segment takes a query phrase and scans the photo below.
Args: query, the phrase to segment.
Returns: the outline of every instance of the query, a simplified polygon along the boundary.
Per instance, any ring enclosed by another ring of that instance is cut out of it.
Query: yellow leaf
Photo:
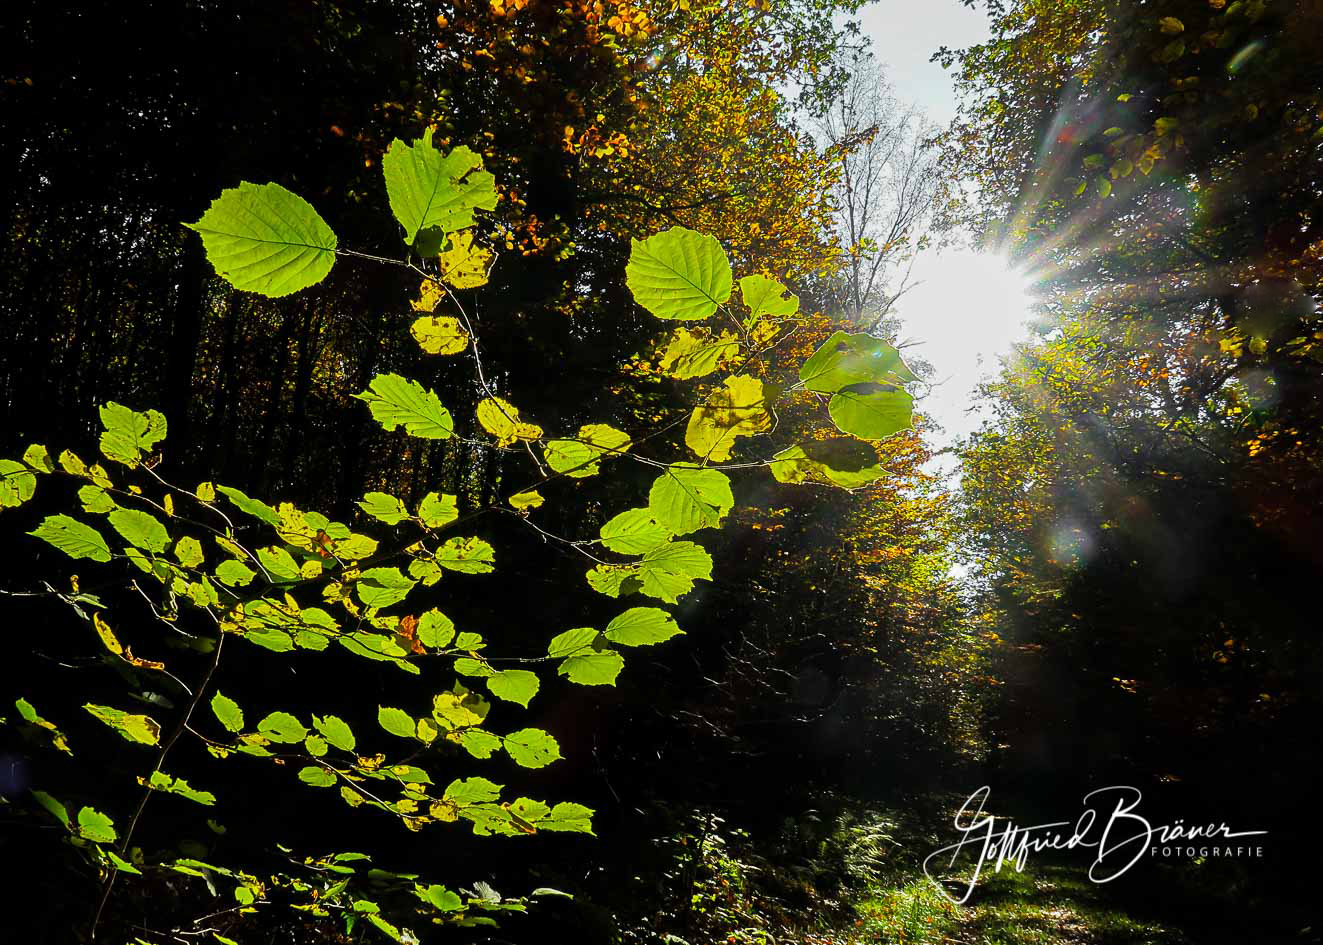
[[[509,504],[516,509],[522,511],[539,507],[544,504],[544,497],[534,489],[516,494],[508,499]]]
[[[772,418],[766,407],[762,381],[755,378],[738,376],[726,378],[723,389],[716,390],[704,404],[694,410],[686,430],[685,439],[686,445],[701,458],[719,462],[729,459],[736,439],[741,436],[751,436],[771,430]]]
[[[459,353],[465,350],[469,343],[469,337],[456,318],[449,316],[423,316],[415,321],[411,328],[412,335],[426,353],[433,354],[450,355]]]
[[[431,313],[442,299],[445,293],[444,288],[433,280],[429,279],[423,282],[420,288],[420,298],[410,303],[415,311]]]
[[[518,409],[501,398],[489,397],[483,399],[476,408],[477,419],[484,429],[498,438],[499,445],[507,446],[521,440],[533,441],[542,437],[544,431],[538,426],[520,421]]]
[[[487,284],[487,270],[492,258],[492,251],[480,246],[474,248],[472,233],[468,231],[462,231],[451,235],[449,248],[439,256],[439,261],[441,278],[455,288],[472,288]]]

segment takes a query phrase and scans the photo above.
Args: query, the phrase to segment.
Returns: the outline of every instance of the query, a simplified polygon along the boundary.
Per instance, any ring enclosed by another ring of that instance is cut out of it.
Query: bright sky
[[[896,306],[904,326],[904,337],[936,367],[935,388],[918,406],[933,416],[946,432],[934,440],[942,446],[978,427],[978,417],[966,412],[979,379],[996,373],[999,357],[1008,353],[1013,342],[1024,338],[1029,303],[1023,281],[994,256],[965,249],[926,252],[917,260],[911,277],[917,284]],[[862,11],[861,20],[878,60],[885,65],[899,99],[917,103],[934,123],[946,125],[954,115],[956,102],[949,72],[927,61],[942,44],[956,49],[983,41],[988,35],[986,15],[955,0],[881,0]]]

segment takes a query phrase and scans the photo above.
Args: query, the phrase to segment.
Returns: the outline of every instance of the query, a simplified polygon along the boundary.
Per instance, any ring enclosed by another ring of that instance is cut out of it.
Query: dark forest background
[[[567,761],[508,781],[596,807],[598,838],[473,839],[462,829],[411,835],[383,817],[351,816],[339,802],[272,790],[275,773],[209,773],[224,801],[225,837],[184,836],[166,813],[143,823],[144,845],[301,846],[287,803],[334,818],[344,846],[516,892],[541,884],[577,894],[507,924],[508,940],[649,941],[669,928],[699,941],[723,931],[683,900],[696,872],[678,842],[734,829],[758,873],[738,902],[767,925],[804,928],[844,907],[860,874],[845,862],[870,807],[937,817],[947,800],[987,782],[1015,813],[1070,816],[1083,792],[1112,782],[1141,785],[1161,813],[1269,830],[1267,861],[1211,867],[1192,882],[1247,907],[1217,913],[1221,934],[1300,942],[1311,874],[1307,816],[1319,778],[1317,601],[1323,330],[1317,311],[1323,255],[1320,100],[1311,49],[1323,20],[1317,3],[1050,4],[993,6],[994,40],[948,58],[967,100],[956,125],[925,141],[946,185],[909,230],[960,224],[1014,256],[1038,278],[1038,333],[985,389],[986,428],[958,447],[959,484],[931,473],[935,434],[923,424],[879,447],[892,476],[858,494],[744,481],[735,523],[707,541],[717,572],[677,608],[687,635],[635,662],[618,688],[545,690],[527,721],[555,733]],[[214,274],[188,229],[222,188],[275,180],[310,199],[348,246],[389,256],[399,240],[379,181],[384,148],[425,128],[482,152],[504,196],[488,237],[502,251],[489,284],[466,294],[499,388],[551,430],[607,421],[623,427],[687,403],[680,386],[620,367],[647,353],[657,333],[623,288],[629,241],[678,222],[715,234],[741,265],[783,277],[817,319],[800,355],[834,326],[896,328],[888,308],[859,312],[839,219],[839,174],[860,140],[823,141],[808,130],[847,96],[855,4],[808,0],[710,7],[392,2],[165,2],[41,4],[15,0],[0,15],[0,215],[0,450],[16,457],[32,441],[94,453],[97,406],[111,400],[168,415],[165,467],[176,482],[212,479],[352,522],[363,492],[382,487],[410,501],[441,489],[475,510],[518,481],[501,453],[469,444],[478,392],[466,367],[422,356],[408,332],[417,280],[397,268],[345,258],[323,285],[279,301],[234,292]],[[475,531],[498,549],[500,576],[453,576],[435,591],[455,622],[520,641],[610,616],[575,557],[510,515],[488,515]],[[0,817],[15,942],[65,942],[86,916],[95,881],[10,799]],[[4,597],[4,693],[73,691],[81,704],[117,682],[74,616],[44,600]],[[328,691],[355,689],[374,705],[398,687],[397,672],[323,653],[283,668],[238,652],[224,683],[236,695],[315,707]],[[451,408],[460,437],[423,447],[382,432],[352,395],[387,370],[423,381]],[[647,489],[648,475],[626,473],[551,486],[538,524],[556,534],[588,533]],[[23,536],[46,511],[41,503],[5,512],[5,591],[34,591],[68,564]],[[165,881],[136,887],[115,906],[118,929],[149,913],[156,928],[199,911],[200,890]],[[97,778],[123,763],[109,751],[52,761],[14,736],[5,749],[32,778]],[[632,37],[608,18],[647,9],[647,26]],[[1158,897],[1150,873],[1126,894]]]

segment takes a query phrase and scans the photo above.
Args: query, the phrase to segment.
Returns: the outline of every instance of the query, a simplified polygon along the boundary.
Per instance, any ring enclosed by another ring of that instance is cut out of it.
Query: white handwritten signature
[[[1007,819],[1002,827],[994,826],[994,816],[983,813],[991,787],[980,787],[965,802],[952,820],[961,839],[930,854],[923,863],[924,874],[954,903],[965,904],[974,890],[985,864],[994,863],[993,872],[999,872],[1004,864],[1022,872],[1031,852],[1091,848],[1096,851],[1087,876],[1098,884],[1114,881],[1133,867],[1153,845],[1183,840],[1220,840],[1267,834],[1266,830],[1233,831],[1224,823],[1155,825],[1136,811],[1143,794],[1135,787],[1115,785],[1095,790],[1084,796],[1085,809],[1075,822],[1063,821],[1020,827]],[[963,895],[957,900],[934,875],[931,866],[936,859],[950,854],[946,869],[954,869],[963,851],[968,858],[978,852]],[[1099,813],[1110,807],[1109,814]]]

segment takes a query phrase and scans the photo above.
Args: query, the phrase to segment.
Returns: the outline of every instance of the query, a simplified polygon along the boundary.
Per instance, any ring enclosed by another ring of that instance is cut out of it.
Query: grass
[[[855,942],[883,945],[1188,945],[1188,938],[1164,926],[1135,918],[1105,901],[1103,891],[1069,867],[1032,865],[1026,874],[1008,870],[982,878],[968,905],[954,905],[923,876],[891,888],[874,888],[855,905],[859,916]]]

